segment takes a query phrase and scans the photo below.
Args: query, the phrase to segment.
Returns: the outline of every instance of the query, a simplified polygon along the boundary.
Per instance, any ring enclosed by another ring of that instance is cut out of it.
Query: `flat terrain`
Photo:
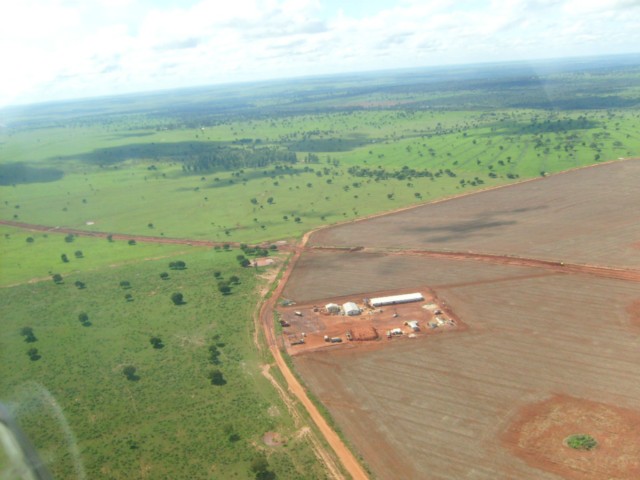
[[[517,478],[536,479],[582,478],[636,479],[639,471],[633,448],[639,441],[637,430],[620,426],[634,425],[639,413],[640,384],[635,376],[640,359],[639,313],[640,284],[637,280],[640,250],[622,248],[638,243],[640,232],[634,224],[637,192],[632,188],[640,176],[640,162],[632,161],[600,166],[399,213],[397,226],[393,214],[312,234],[310,244],[365,246],[363,250],[308,249],[302,254],[283,293],[286,298],[299,302],[387,289],[411,291],[428,286],[469,328],[456,334],[427,336],[408,342],[390,342],[377,349],[335,349],[295,356],[294,362],[305,381],[330,412],[378,478],[473,479]],[[590,452],[577,452],[563,444],[565,437],[577,433],[591,433],[603,443]],[[437,255],[441,251],[469,250],[496,255],[491,258]],[[600,270],[580,270],[573,265],[547,261],[561,259],[598,265]],[[628,277],[606,278],[607,271],[627,267]],[[433,242],[434,232],[425,236],[433,224],[449,238]],[[457,235],[451,217],[478,228],[460,229]],[[607,197],[608,181],[613,178],[620,188]],[[514,261],[513,254],[531,259],[528,263]],[[545,230],[549,234],[544,245],[539,247]],[[501,213],[489,214],[501,204]]]
[[[640,174],[640,159],[586,168],[533,181],[441,202],[392,214],[322,230],[311,237],[309,245],[350,246],[362,246],[397,249],[418,249],[452,251],[467,251],[518,256],[587,264],[598,264],[621,267],[640,267],[640,252],[638,245],[640,225],[636,218],[640,212],[640,190],[636,187]]]

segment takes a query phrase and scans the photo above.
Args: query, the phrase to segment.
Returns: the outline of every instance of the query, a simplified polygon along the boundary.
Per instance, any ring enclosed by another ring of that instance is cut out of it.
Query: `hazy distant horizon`
[[[412,68],[600,55],[633,54],[640,42],[637,20],[640,15],[640,2],[633,0],[509,0],[490,2],[391,0],[343,2],[336,0],[239,0],[223,3],[212,0],[91,0],[84,2],[49,0],[27,0],[12,4],[3,10],[3,28],[0,32],[0,49],[3,55],[3,74],[0,78],[0,106],[24,104],[211,85],[403,68]]]
[[[537,73],[536,67],[550,66],[558,67],[562,71],[577,68],[584,63],[594,64],[598,62],[610,60],[613,64],[626,63],[640,65],[640,52],[619,54],[574,56],[570,57],[552,57],[546,58],[509,60],[494,62],[478,62],[459,64],[444,64],[440,65],[399,67],[384,69],[335,72],[320,74],[268,78],[252,80],[183,86],[116,93],[84,97],[80,96],[29,103],[18,103],[0,106],[0,111],[10,111],[16,108],[24,108],[53,105],[61,105],[67,103],[80,103],[103,100],[114,100],[137,96],[142,97],[168,94],[172,92],[186,93],[192,91],[221,90],[273,84],[283,87],[289,82],[320,81],[353,77],[372,77],[414,72],[445,72],[451,68],[451,73],[468,68],[477,68],[483,71],[490,68],[529,66]],[[626,58],[633,61],[625,62]]]

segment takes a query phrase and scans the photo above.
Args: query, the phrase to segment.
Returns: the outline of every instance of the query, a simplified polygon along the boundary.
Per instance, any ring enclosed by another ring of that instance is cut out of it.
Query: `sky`
[[[0,11],[0,54],[3,62],[0,77],[0,106],[193,86],[384,69],[640,52],[640,0],[499,0],[489,1],[419,0],[108,0],[22,0],[4,3]]]

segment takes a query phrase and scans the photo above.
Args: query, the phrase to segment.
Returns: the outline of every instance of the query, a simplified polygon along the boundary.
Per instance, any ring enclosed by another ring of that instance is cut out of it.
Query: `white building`
[[[359,315],[361,312],[360,308],[353,302],[348,302],[344,304],[343,305],[343,310],[345,315],[351,316],[355,315]]]
[[[378,307],[382,306],[406,303],[425,300],[421,293],[411,293],[409,294],[405,294],[383,297],[373,298],[369,300],[369,304],[373,307]]]

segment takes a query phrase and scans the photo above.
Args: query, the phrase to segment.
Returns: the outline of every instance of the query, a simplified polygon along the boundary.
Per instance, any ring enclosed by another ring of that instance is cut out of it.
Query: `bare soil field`
[[[294,356],[296,367],[379,478],[454,479],[470,478],[479,479],[513,478],[532,479],[586,478],[547,467],[552,454],[563,458],[568,449],[561,442],[549,445],[544,453],[529,447],[527,460],[518,452],[519,439],[503,440],[522,420],[523,409],[534,408],[559,395],[587,401],[570,429],[593,428],[579,420],[598,415],[597,404],[640,414],[640,382],[636,381],[640,357],[640,337],[632,324],[627,307],[640,299],[640,283],[539,271],[534,269],[459,262],[425,260],[407,273],[424,284],[431,284],[434,292],[469,326],[466,331],[453,335],[438,335],[416,342],[390,342],[385,348],[372,350],[345,349]],[[637,470],[612,469],[599,478],[638,479]],[[404,269],[388,274],[386,281],[404,282]],[[374,273],[384,268],[386,258],[382,258],[368,270],[375,284]],[[631,442],[640,440],[636,429],[627,438]]]
[[[575,263],[640,268],[640,255],[637,247],[640,243],[640,191],[637,187],[640,176],[640,160],[635,159],[594,166],[418,207],[393,214],[386,215],[321,230],[311,236],[309,245],[353,247],[360,246],[399,249],[420,249],[450,251],[469,251],[502,255],[510,255]]]
[[[307,306],[332,298],[360,298],[376,291],[429,291],[464,327],[451,334],[426,336],[410,342],[367,342],[381,348],[325,348],[293,357],[297,369],[378,478],[453,479],[639,479],[640,384],[637,375],[640,357],[640,224],[637,220],[640,209],[640,160],[630,160],[575,171],[313,232],[282,289],[283,297]],[[589,432],[601,443],[591,452],[575,451],[564,444],[567,435]]]
[[[556,396],[540,403],[524,408],[519,419],[513,423],[505,436],[505,442],[515,453],[533,466],[558,473],[564,477],[589,480],[636,478],[640,478],[640,413],[600,403],[564,396]],[[586,432],[597,441],[597,446],[588,451],[571,449],[567,444],[564,449],[559,447],[572,435]]]

